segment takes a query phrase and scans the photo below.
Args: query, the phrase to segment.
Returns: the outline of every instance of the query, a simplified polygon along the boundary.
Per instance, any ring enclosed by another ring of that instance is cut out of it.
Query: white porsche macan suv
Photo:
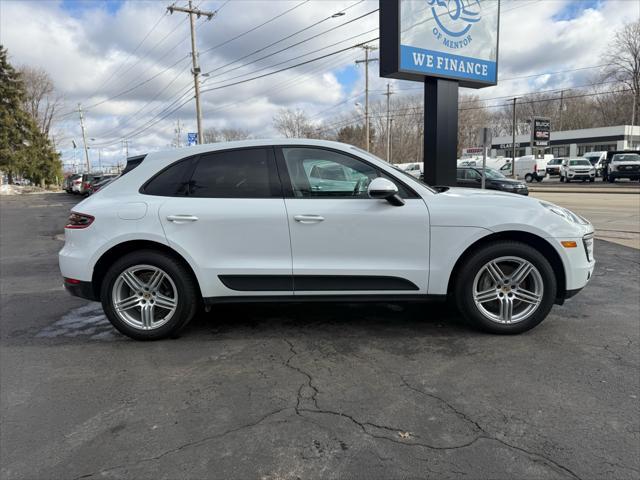
[[[459,188],[431,188],[380,159],[353,146],[328,141],[283,139],[215,144],[157,152],[129,159],[124,175],[74,207],[65,230],[65,244],[58,257],[66,289],[76,296],[101,301],[107,317],[120,332],[137,339],[158,339],[178,333],[202,305],[208,309],[221,302],[292,301],[385,301],[453,299],[466,319],[479,328],[496,333],[519,333],[534,327],[546,317],[554,303],[561,303],[584,287],[593,273],[593,226],[583,218],[556,205],[509,193]]]

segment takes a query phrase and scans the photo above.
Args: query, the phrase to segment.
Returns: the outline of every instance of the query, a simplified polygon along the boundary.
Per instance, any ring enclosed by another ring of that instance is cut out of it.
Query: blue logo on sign
[[[481,8],[480,4],[480,0],[427,0],[432,12],[434,18],[441,32],[452,37],[461,37],[468,33],[473,24],[477,23],[481,18],[480,12]]]
[[[198,143],[197,140],[197,133],[193,133],[189,132],[187,135],[187,145],[190,146],[196,145]]]

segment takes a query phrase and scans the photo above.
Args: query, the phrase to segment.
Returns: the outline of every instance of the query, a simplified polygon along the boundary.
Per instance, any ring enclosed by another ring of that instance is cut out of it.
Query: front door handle
[[[323,217],[319,215],[297,215],[293,217],[296,222],[297,222],[305,224],[309,224],[316,223],[324,221],[324,217]]]
[[[198,217],[191,215],[170,215],[166,217],[168,221],[178,224],[190,222],[194,222],[198,220]]]

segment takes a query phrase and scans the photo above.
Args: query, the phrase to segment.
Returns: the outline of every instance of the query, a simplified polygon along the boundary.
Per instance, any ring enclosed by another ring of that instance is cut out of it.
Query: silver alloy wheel
[[[158,267],[147,265],[136,265],[126,269],[117,278],[112,289],[112,305],[116,314],[124,322],[135,329],[144,330],[151,330],[156,329],[167,323],[175,313],[178,305],[178,294],[176,286],[170,276]]]
[[[502,324],[510,324],[520,322],[531,316],[539,307],[543,298],[544,286],[541,274],[532,263],[522,258],[513,256],[506,256],[494,259],[483,266],[476,275],[473,284],[473,298],[476,306],[483,315],[490,320]]]

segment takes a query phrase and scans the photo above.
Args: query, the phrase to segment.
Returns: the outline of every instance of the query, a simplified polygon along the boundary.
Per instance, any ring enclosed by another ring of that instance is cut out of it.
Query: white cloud
[[[38,15],[34,15],[34,2],[3,1],[0,7],[0,42],[8,48],[12,64],[42,67],[50,73],[57,87],[65,95],[67,111],[80,101],[86,108],[115,95],[119,97],[88,109],[86,116],[88,135],[99,143],[117,142],[103,149],[103,159],[108,162],[123,158],[118,139],[128,133],[137,133],[159,117],[165,109],[191,87],[188,23],[184,14],[163,15],[167,2],[126,2],[114,13],[102,8],[77,9],[72,13],[60,2],[37,2]],[[209,51],[214,47],[296,5],[292,1],[231,0],[212,21],[199,20],[197,33],[203,72],[211,71],[211,77],[203,82],[203,90],[245,79],[251,71],[260,74],[271,71],[273,65],[374,28],[378,21],[377,13],[286,51],[254,63],[255,59],[347,21],[376,8],[377,1],[367,0],[352,7],[344,16],[329,20],[240,62],[225,65],[351,5],[358,0],[313,0],[239,39]],[[501,79],[570,69],[600,64],[615,30],[625,22],[640,16],[639,2],[623,0],[602,2],[595,8],[584,8],[572,19],[559,21],[558,16],[572,0],[543,1],[525,0],[507,0],[502,2],[499,75]],[[364,52],[352,50],[323,60],[253,81],[203,93],[203,109],[206,126],[246,128],[260,135],[273,135],[272,118],[280,107],[303,108],[318,119],[354,109],[355,96],[363,90],[363,68],[358,66],[355,77],[343,73]],[[498,86],[476,92],[486,98],[589,83],[594,71],[584,70],[571,73],[500,81]],[[180,117],[187,131],[195,131],[193,101],[188,101],[181,109],[131,139],[131,152],[165,147],[173,141],[175,120]],[[379,99],[389,80],[378,77],[378,65],[370,64],[371,100]],[[81,140],[77,115],[69,115],[63,125],[67,132],[67,139]],[[422,93],[418,83],[391,81],[395,90],[416,94]],[[298,62],[354,44],[355,39],[300,58]],[[203,0],[199,8],[212,10],[220,6],[222,1]],[[68,140],[61,147],[67,159],[72,156]],[[156,26],[141,47],[135,49],[157,21]],[[146,80],[145,84],[129,92],[121,93]],[[362,40],[378,36],[375,32],[358,38]],[[340,80],[351,77],[344,85]]]

